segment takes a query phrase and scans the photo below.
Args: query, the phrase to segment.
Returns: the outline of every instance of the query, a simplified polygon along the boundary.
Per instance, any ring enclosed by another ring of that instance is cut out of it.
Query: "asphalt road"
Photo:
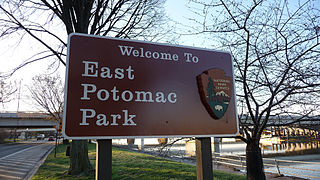
[[[10,180],[27,179],[31,178],[33,174],[37,169],[40,165],[43,159],[48,152],[54,147],[54,143],[49,143],[45,141],[39,141],[37,142],[14,143],[6,144],[0,144],[0,180]]]

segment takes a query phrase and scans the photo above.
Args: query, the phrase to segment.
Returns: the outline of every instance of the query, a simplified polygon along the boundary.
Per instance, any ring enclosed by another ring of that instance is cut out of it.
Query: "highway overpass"
[[[49,115],[43,113],[35,112],[2,112],[4,113],[0,113],[0,128],[50,128],[54,127],[57,123],[56,121],[51,119]]]

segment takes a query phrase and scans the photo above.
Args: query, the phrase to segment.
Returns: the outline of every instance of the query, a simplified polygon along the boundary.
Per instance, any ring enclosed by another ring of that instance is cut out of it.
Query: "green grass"
[[[14,139],[4,139],[4,143],[14,143]],[[20,139],[16,138],[16,142],[20,142],[24,141],[24,139]]]
[[[186,164],[167,160],[163,158],[153,156],[129,151],[116,148],[113,148],[112,156],[112,178],[115,180],[119,179],[124,180],[134,179],[141,180],[164,180],[168,179],[172,180],[177,179],[185,180],[192,179],[196,179],[196,167],[191,165]],[[50,154],[45,162],[39,169],[36,175],[31,179],[36,180],[48,179],[53,180],[74,180],[95,179],[94,174],[84,177],[78,177],[67,175],[67,173],[69,166],[69,157],[65,157],[65,153],[66,145],[59,145],[57,152],[57,158],[54,158],[54,151]],[[227,173],[220,171],[214,171],[214,175],[216,180],[237,180],[246,179],[245,176],[239,176],[241,175]],[[89,144],[89,157],[93,167],[95,167],[95,144]]]

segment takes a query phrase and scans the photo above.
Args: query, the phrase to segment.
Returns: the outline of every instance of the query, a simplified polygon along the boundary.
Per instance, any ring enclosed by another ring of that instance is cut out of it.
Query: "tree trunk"
[[[91,164],[90,163],[88,155],[88,145],[87,140],[73,140],[71,144],[70,161],[69,174],[74,175],[87,175],[94,172],[94,170]]]
[[[259,146],[259,141],[257,140],[252,140],[248,142],[246,148],[246,163],[247,169],[246,167],[247,173],[247,179],[250,180],[255,180],[259,179],[260,180],[264,180],[266,179],[264,171],[263,161],[260,147]]]
[[[133,146],[135,142],[135,139],[134,139],[130,138],[132,139],[127,139],[127,144],[131,146]]]
[[[163,145],[167,144],[168,140],[168,138],[158,138],[158,141],[159,145]]]

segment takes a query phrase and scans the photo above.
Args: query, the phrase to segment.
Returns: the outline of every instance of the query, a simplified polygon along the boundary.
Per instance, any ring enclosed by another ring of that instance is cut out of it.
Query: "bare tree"
[[[49,115],[50,120],[52,120],[56,122],[56,126],[57,131],[56,136],[56,141],[55,146],[54,157],[56,157],[57,143],[57,135],[59,129],[62,122],[62,118],[64,99],[63,97],[64,93],[64,87],[61,79],[59,75],[55,76],[51,76],[44,74],[46,75],[40,75],[33,77],[32,82],[28,87],[31,97],[35,102],[35,103],[40,109],[42,111]]]
[[[14,84],[15,83],[7,82],[3,79],[0,79],[0,102],[3,106],[4,103],[7,103],[11,101],[12,100],[12,96],[17,90],[17,89]]]
[[[163,10],[164,0],[143,0],[139,1],[135,0],[43,0],[39,1],[25,0],[4,0],[0,6],[0,10],[1,16],[0,20],[1,38],[18,37],[18,41],[26,37],[31,38],[41,45],[44,49],[23,62],[20,66],[16,67],[9,75],[28,64],[37,61],[54,59],[56,63],[65,65],[66,47],[66,35],[74,32],[90,34],[123,38],[131,38],[147,40],[159,40],[166,41],[162,38],[170,31]],[[81,140],[73,140],[71,147],[71,157],[69,174],[85,174],[91,171],[91,166],[88,162],[87,147],[87,141]],[[60,30],[64,27],[64,31]]]
[[[97,35],[124,38],[132,38],[151,41],[161,41],[170,42],[174,41],[175,37],[171,36],[172,30],[167,22],[163,7],[165,0],[138,1],[134,0],[70,0],[41,0],[41,2],[36,2],[29,0],[4,0],[0,6],[0,38],[4,39],[14,38],[18,41],[27,40],[35,40],[34,42],[39,44],[43,47],[42,51],[35,52],[33,56],[25,59],[23,63],[8,74],[10,75],[26,65],[37,61],[55,59],[54,63],[60,63],[65,65],[66,49],[67,40],[66,35],[74,32]]]
[[[39,75],[34,77],[33,76],[32,83],[28,86],[29,92],[30,90],[31,97],[36,103],[39,108],[40,106],[40,110],[49,114],[55,121],[59,122],[62,118],[63,107],[64,99],[63,94],[64,96],[64,86],[60,77],[60,76]]]
[[[18,88],[16,87],[16,83],[8,82],[7,79],[1,78],[0,81],[0,104],[4,107],[6,103],[11,102],[9,101],[13,100],[13,95],[17,92]],[[0,143],[3,143],[5,138],[7,138],[9,135],[8,129],[0,128]],[[14,138],[14,143],[15,141],[15,136]]]
[[[204,1],[195,1],[197,9],[190,9],[199,16],[190,20],[197,23],[192,29],[195,34],[207,34],[213,40],[215,48],[230,51],[235,62],[236,80],[239,112],[241,112],[241,139],[246,143],[247,179],[265,179],[261,151],[259,147],[259,142],[264,129],[269,126],[274,125],[281,126],[296,123],[309,116],[319,114],[319,107],[320,77],[320,44],[319,40],[320,28],[320,10],[318,5],[319,1],[312,1],[262,0],[243,1],[233,0],[218,0],[208,3]],[[272,115],[291,116],[292,121],[273,121]]]
[[[12,83],[5,80],[7,79],[0,79],[0,103],[3,107],[4,106],[6,102],[7,103],[11,101],[13,98],[14,93],[18,92],[17,91],[17,87],[16,89],[15,83]],[[7,138],[9,136],[8,129],[2,128],[0,128],[0,143],[3,143],[6,137]]]

